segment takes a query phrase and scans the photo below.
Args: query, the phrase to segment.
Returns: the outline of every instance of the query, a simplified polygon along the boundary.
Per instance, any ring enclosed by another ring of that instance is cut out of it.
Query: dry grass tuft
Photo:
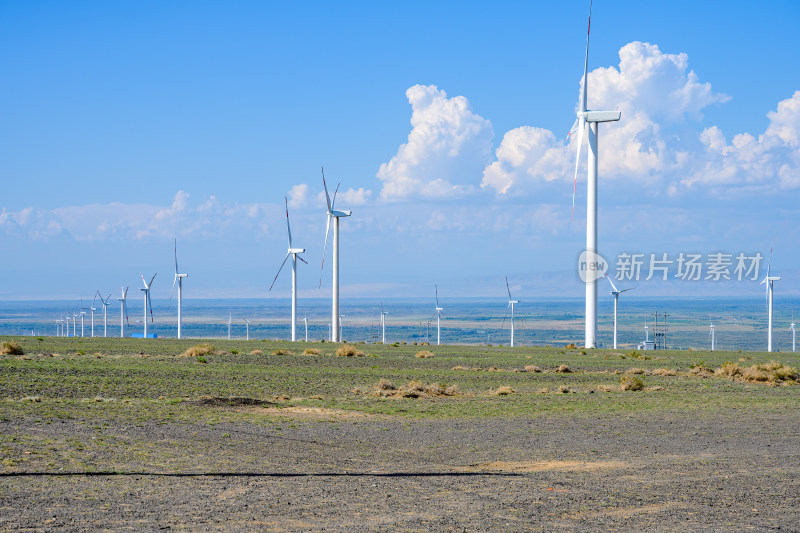
[[[254,356],[258,356],[263,355],[263,351],[258,349],[257,349],[250,352],[249,355]]]
[[[548,394],[550,393],[550,389],[546,387],[539,389],[538,393],[541,394]]]
[[[38,403],[42,401],[41,397],[39,396],[27,396],[20,399],[21,402],[27,402]]]
[[[433,353],[427,350],[423,350],[418,352],[415,354],[415,357],[420,358],[430,358],[435,357]]]
[[[430,398],[456,396],[459,392],[457,385],[448,386],[444,384],[434,383],[427,385],[420,381],[416,380],[412,380],[408,384],[397,387],[390,380],[382,379],[373,386],[373,395],[381,397],[392,398],[396,399],[407,398],[413,399],[420,398]]]
[[[634,375],[642,375],[646,374],[646,370],[636,367],[635,367],[628,369],[625,374]]]
[[[272,352],[272,355],[279,356],[292,355],[291,351],[287,349],[277,349]]]
[[[0,346],[0,355],[24,355],[24,351],[22,347],[18,342],[14,341],[4,341]]]
[[[177,357],[193,357],[211,355],[213,354],[215,349],[214,346],[208,343],[203,343],[191,347]]]
[[[314,348],[306,348],[302,353],[302,355],[307,356],[316,356],[321,354],[321,350]]]
[[[510,395],[515,393],[515,391],[512,387],[508,386],[502,386],[493,391],[494,396],[495,395],[500,396]]]
[[[714,371],[710,368],[703,365],[698,365],[693,367],[689,370],[689,374],[694,376],[703,377],[708,377],[713,375]]]
[[[739,366],[738,363],[730,362],[724,362],[722,366],[715,371],[715,375],[726,376],[732,378],[741,377],[744,369]]]
[[[353,345],[346,344],[337,349],[336,355],[342,357],[351,357],[353,356],[360,357],[367,356],[364,352],[359,350]]]
[[[555,372],[560,373],[572,373],[573,371],[565,364],[561,364],[555,371]]]
[[[461,365],[460,365],[453,367],[451,370],[457,371],[470,370],[469,368]]]
[[[599,385],[597,386],[598,390],[605,392],[613,392],[619,390],[619,388],[611,385]]]
[[[575,343],[569,343],[564,347],[567,349],[577,349],[577,347]]]
[[[750,367],[743,370],[741,374],[741,379],[746,382],[763,383],[773,385],[796,383],[800,378],[800,374],[797,369],[773,361],[768,363],[755,364]]]
[[[558,392],[563,394],[570,393],[571,391],[569,387],[565,385],[561,385],[558,389]]]
[[[640,391],[644,389],[644,383],[641,378],[627,375],[620,378],[620,389],[623,391]]]
[[[653,376],[654,375],[665,376],[676,376],[677,374],[676,370],[672,369],[662,368],[657,368],[652,371]]]
[[[542,369],[536,365],[527,365],[523,368],[525,372],[540,373],[542,372]]]

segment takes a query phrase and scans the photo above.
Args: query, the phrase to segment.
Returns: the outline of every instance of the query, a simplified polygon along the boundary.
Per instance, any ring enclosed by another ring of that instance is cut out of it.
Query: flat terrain
[[[121,339],[3,338],[20,344],[24,354],[0,356],[0,530],[166,530],[385,531],[575,530],[580,531],[800,531],[800,387],[796,386],[798,359],[795,354],[673,351],[636,353],[580,349],[386,345],[356,345],[352,356],[336,356],[341,345],[256,341],[215,341],[209,354],[180,356],[199,341]],[[750,368],[771,361],[771,367]]]

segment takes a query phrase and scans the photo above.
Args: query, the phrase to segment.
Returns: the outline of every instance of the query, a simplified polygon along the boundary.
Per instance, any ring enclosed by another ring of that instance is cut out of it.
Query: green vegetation
[[[750,412],[779,412],[797,400],[799,375],[794,354],[749,353],[745,368],[730,360],[746,360],[733,352],[659,351],[637,356],[635,368],[616,351],[596,349],[585,355],[556,348],[509,348],[481,346],[439,346],[435,357],[421,357],[413,345],[369,345],[370,357],[353,345],[272,341],[215,340],[214,345],[189,340],[96,338],[0,338],[5,354],[0,357],[0,418],[36,417],[45,420],[54,418],[213,421],[240,419],[269,420],[273,411],[256,414],[197,402],[204,397],[249,399],[279,407],[299,407],[343,410],[406,417],[492,417],[589,416],[594,413],[677,412],[746,408]],[[638,390],[638,394],[625,394],[622,390]]]

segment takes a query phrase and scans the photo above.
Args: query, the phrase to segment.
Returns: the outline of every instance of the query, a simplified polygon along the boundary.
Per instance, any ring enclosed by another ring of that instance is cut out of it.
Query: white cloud
[[[368,201],[372,194],[372,190],[365,190],[364,188],[354,189],[351,188],[346,191],[340,192],[338,196],[340,197],[345,206],[358,206],[365,205]]]
[[[412,107],[411,130],[406,144],[401,145],[393,158],[380,166],[376,176],[384,183],[379,198],[385,201],[396,201],[413,197],[440,198],[466,194],[472,191],[481,174],[482,169],[491,159],[492,126],[489,121],[472,112],[469,102],[464,96],[448,98],[445,92],[434,86],[415,85],[405,92]]]
[[[307,204],[309,196],[309,186],[306,184],[299,184],[293,186],[288,193],[288,202],[290,207],[295,208],[299,208],[304,206]]]

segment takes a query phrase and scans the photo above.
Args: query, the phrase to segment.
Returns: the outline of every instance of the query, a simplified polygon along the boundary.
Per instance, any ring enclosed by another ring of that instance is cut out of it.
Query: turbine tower
[[[250,341],[249,340],[249,327],[250,321],[249,319],[245,319],[246,327],[246,340]]]
[[[575,175],[573,189],[573,203],[572,210],[574,218],[574,204],[578,170],[584,133],[588,122],[589,135],[587,195],[587,219],[586,252],[598,254],[597,206],[598,202],[597,192],[598,184],[598,145],[599,123],[618,121],[622,114],[618,111],[593,111],[587,109],[588,91],[588,67],[589,35],[591,16],[591,1],[588,20],[585,61],[577,118],[568,136],[578,133],[576,152]],[[597,326],[597,313],[598,291],[597,279],[586,281],[585,322],[585,348],[596,348]]]
[[[107,337],[107,309],[110,300],[111,294],[109,294],[107,298],[103,299],[98,289],[96,295],[100,297],[102,303],[104,316],[104,337]]]
[[[710,325],[709,336],[711,343],[711,352],[715,351],[715,327],[712,320],[710,318]]]
[[[618,290],[607,273],[605,275],[612,287],[610,294],[614,296],[614,310],[613,333],[613,348],[617,350],[617,328],[618,324],[617,317],[618,302],[619,296],[622,293],[633,289],[633,287],[628,289]],[[648,326],[645,326],[646,331]]]
[[[229,311],[228,333],[227,340],[230,340],[231,338],[231,331],[232,319],[232,315]]]
[[[514,318],[515,320],[514,305],[520,302],[512,299],[508,282],[507,275],[505,277],[509,299],[506,315],[507,316],[509,308],[511,312],[511,323],[510,342],[510,346],[514,348]],[[503,324],[501,327],[501,330],[503,328],[506,317],[504,317]]]
[[[152,285],[153,281],[157,274],[158,273],[154,274],[149,283],[147,283],[143,275],[141,275],[144,287],[139,289],[144,293],[144,334],[143,338],[147,339],[147,317],[148,309],[149,307],[151,322],[153,321],[153,315],[151,302],[150,295],[150,289]]]
[[[779,281],[781,278],[777,276],[770,276],[772,251],[774,244],[774,239],[771,248],[766,277],[760,283],[766,285],[766,294],[768,310],[768,344],[767,351],[772,353],[772,341],[773,319],[773,285],[774,281]]]
[[[89,308],[91,312],[91,336],[93,339],[94,335],[94,313],[97,309],[94,304],[95,304],[96,294],[95,296],[92,303]]]
[[[177,257],[177,239],[174,240],[174,248],[175,270],[173,286],[170,296],[170,306],[176,283],[178,287],[178,299],[177,322],[177,338],[182,339],[182,279],[189,275],[185,273],[179,273]]]
[[[306,249],[300,248],[294,248],[292,245],[292,238],[289,220],[288,205],[288,200],[285,196],[287,226],[288,236],[288,251],[269,289],[271,291],[283,267],[291,255],[292,259],[292,267],[291,320],[291,341],[296,342],[296,327],[297,317],[296,313],[297,303],[297,258],[307,264],[307,263],[299,254],[304,253]]]
[[[308,320],[307,315],[304,316],[305,332],[305,342],[308,342]]]
[[[324,175],[324,167],[322,170],[322,178],[326,196],[327,206],[327,222],[320,281],[320,288],[322,283],[322,272],[324,269],[324,260],[327,243],[328,234],[332,219],[334,228],[333,233],[332,267],[333,275],[332,300],[332,309],[331,342],[340,342],[339,313],[339,218],[351,216],[351,211],[338,211],[334,209],[336,196],[339,186],[338,184],[331,202]]]
[[[439,307],[438,294],[438,285],[435,284],[436,304],[435,310],[433,316],[435,316],[437,320],[437,346],[440,345],[440,319],[442,314],[443,308]],[[430,325],[430,319],[429,322]]]
[[[790,325],[790,328],[792,332],[792,352],[795,353],[795,327],[796,325],[794,321],[793,314],[792,312],[792,321]]]
[[[389,313],[384,311],[382,303],[381,304],[381,317],[382,339],[382,344],[386,344],[385,327],[385,318]]]
[[[116,299],[121,302],[120,327],[120,338],[124,337],[124,325],[128,320],[126,301],[127,294],[129,287],[121,287],[121,297]]]

